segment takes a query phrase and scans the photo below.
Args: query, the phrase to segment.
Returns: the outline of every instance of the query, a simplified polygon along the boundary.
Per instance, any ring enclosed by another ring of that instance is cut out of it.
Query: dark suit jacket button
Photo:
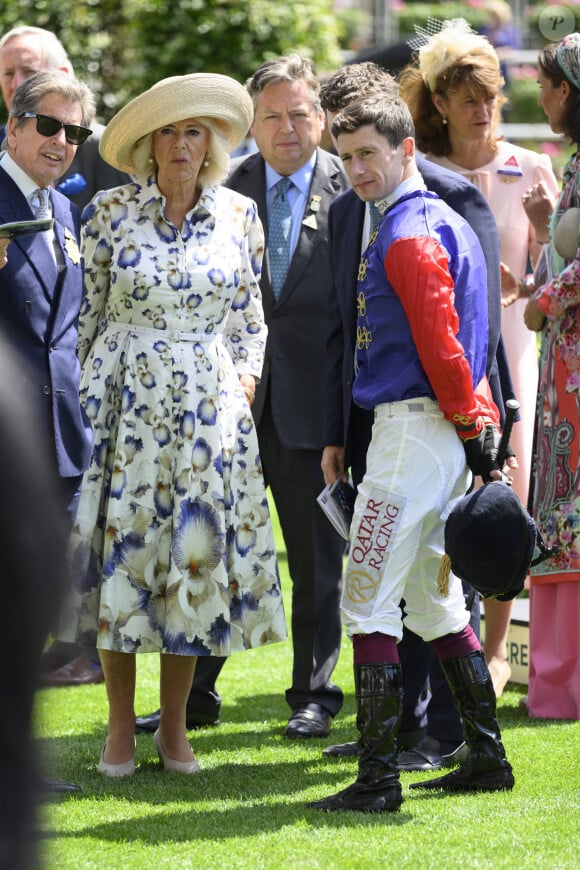
[[[44,395],[50,395],[51,390],[49,385],[45,385],[43,388],[43,391]]]

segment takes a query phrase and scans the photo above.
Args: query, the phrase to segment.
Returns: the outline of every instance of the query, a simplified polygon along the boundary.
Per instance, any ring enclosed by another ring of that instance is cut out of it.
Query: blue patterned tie
[[[37,202],[35,210],[35,216],[37,220],[43,220],[52,218],[52,211],[48,188],[40,188],[35,191]],[[40,234],[49,247],[53,260],[58,264],[60,262],[55,251],[54,244],[54,233],[52,229],[45,230]],[[58,267],[62,269],[62,262]]]
[[[52,216],[49,199],[49,191],[45,188],[38,188],[35,192],[38,204],[36,208],[36,219],[42,220],[53,217]]]
[[[287,274],[290,257],[290,248],[292,225],[292,215],[290,205],[287,198],[287,192],[292,184],[289,178],[283,177],[275,186],[275,192],[270,209],[268,246],[272,288],[275,298],[278,299]]]

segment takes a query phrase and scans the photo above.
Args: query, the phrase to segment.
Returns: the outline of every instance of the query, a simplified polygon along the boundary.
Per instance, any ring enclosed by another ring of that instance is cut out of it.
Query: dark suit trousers
[[[99,658],[96,648],[58,640],[54,640],[48,649],[39,658],[39,669],[41,673],[47,673],[60,667],[78,656],[85,656],[99,664]],[[83,477],[81,476],[59,478],[59,496],[62,500],[72,529],[77,512]],[[57,634],[57,625],[52,630]]]
[[[314,702],[324,706],[333,716],[341,709],[344,694],[330,679],[338,659],[341,640],[340,602],[341,590],[342,562],[346,543],[335,531],[316,502],[316,498],[325,485],[320,466],[321,450],[296,450],[285,447],[279,439],[267,400],[258,428],[259,445],[266,481],[270,488],[276,507],[285,543],[292,586],[292,618],[293,666],[291,687],[286,691],[286,699],[292,710],[305,703]]]

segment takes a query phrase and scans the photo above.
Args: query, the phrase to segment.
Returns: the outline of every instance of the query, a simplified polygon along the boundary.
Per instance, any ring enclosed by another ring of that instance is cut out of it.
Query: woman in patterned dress
[[[530,593],[530,664],[528,709],[531,716],[545,718],[580,719],[580,253],[579,249],[580,223],[580,33],[571,33],[558,44],[548,45],[539,56],[540,103],[553,130],[566,135],[577,147],[565,167],[562,191],[553,214],[550,230],[553,280],[536,287],[525,309],[526,324],[533,330],[542,330],[542,340],[532,500],[532,513],[548,545],[558,547],[558,554],[532,569]],[[531,210],[541,205],[538,191],[530,191],[527,207]],[[568,218],[573,218],[573,224],[567,228]]]
[[[498,56],[490,41],[472,31],[463,19],[450,20],[419,49],[417,61],[402,73],[401,94],[409,105],[415,122],[417,145],[431,161],[464,175],[478,187],[487,199],[497,224],[502,264],[516,275],[524,275],[529,258],[534,263],[548,234],[545,221],[536,226],[530,221],[522,204],[522,197],[530,187],[541,184],[555,202],[558,186],[549,157],[504,141],[499,131],[502,107],[506,104]],[[502,309],[502,332],[515,393],[520,403],[520,420],[514,427],[511,440],[518,466],[511,469],[513,486],[523,505],[527,505],[534,427],[538,369],[536,341],[523,322],[524,300]],[[513,602],[485,601],[485,653],[498,698],[512,672],[507,661],[506,646]]]
[[[200,770],[186,735],[185,708],[198,655],[224,655],[284,639],[286,632],[274,544],[257,441],[250,406],[262,366],[266,334],[258,282],[264,245],[262,228],[253,201],[220,185],[229,167],[229,152],[244,138],[252,119],[252,101],[243,87],[225,75],[195,74],[165,79],[130,102],[110,122],[99,145],[104,160],[135,177],[135,182],[96,195],[83,214],[85,293],[79,324],[79,354],[83,368],[81,396],[95,432],[93,458],[86,474],[71,546],[76,590],[70,614],[74,638],[98,646],[109,700],[109,732],[98,767],[107,776],[122,776],[134,773],[136,653],[161,652],[160,696],[161,716],[154,743],[165,768],[191,774]]]

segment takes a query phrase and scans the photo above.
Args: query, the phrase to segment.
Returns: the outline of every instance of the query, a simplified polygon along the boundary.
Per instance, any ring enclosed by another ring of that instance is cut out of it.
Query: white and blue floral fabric
[[[285,639],[286,629],[274,544],[255,427],[238,377],[245,373],[260,376],[267,333],[258,285],[264,244],[262,228],[253,201],[221,186],[205,189],[179,231],[164,218],[164,198],[152,177],[146,184],[130,184],[97,194],[83,213],[83,252],[85,260],[85,294],[79,322],[79,354],[83,368],[81,398],[93,425],[95,451],[85,476],[72,540],[73,594],[63,636],[119,652],[164,652],[183,655],[223,655]]]

